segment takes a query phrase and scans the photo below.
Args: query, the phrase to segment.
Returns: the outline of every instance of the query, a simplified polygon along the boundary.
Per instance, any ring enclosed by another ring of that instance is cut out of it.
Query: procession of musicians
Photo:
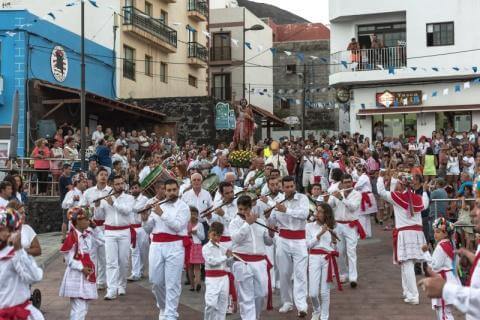
[[[219,145],[211,162],[200,156],[204,149],[200,149],[198,158],[183,158],[176,152],[153,152],[146,157],[147,163],[133,180],[115,169],[95,164],[95,171],[73,173],[70,191],[65,194],[61,205],[65,214],[65,233],[60,248],[65,264],[65,274],[59,286],[59,295],[70,299],[70,319],[86,319],[91,300],[102,298],[107,302],[129,294],[127,284],[148,277],[161,320],[181,319],[178,309],[182,290],[204,293],[204,319],[219,320],[237,312],[244,320],[260,320],[273,308],[272,295],[276,291],[281,299],[278,311],[300,319],[325,320],[336,311],[330,308],[330,292],[341,295],[344,290],[358,290],[364,285],[358,265],[357,245],[372,236],[375,230],[392,229],[392,260],[401,275],[398,291],[407,308],[419,304],[420,287],[432,298],[432,319],[453,319],[455,308],[466,314],[466,319],[480,319],[480,251],[477,247],[480,229],[480,211],[476,202],[477,187],[474,183],[476,173],[468,168],[469,159],[452,164],[467,169],[440,179],[436,173],[438,156],[433,154],[430,144],[422,155],[426,140],[397,147],[398,138],[378,149],[354,135],[318,144],[312,141],[269,141],[261,147],[246,145],[254,155],[248,168],[233,167],[229,161],[229,153],[235,150]],[[34,237],[26,238],[25,210],[17,190],[12,194],[12,183],[5,181],[0,184],[2,211],[0,221],[0,319],[44,319],[41,313],[30,301],[30,285],[42,280],[43,273],[29,252]],[[446,213],[447,205],[432,203],[434,191],[444,191],[447,182],[452,188],[463,187],[460,204],[468,216],[452,220]],[[301,175],[292,174],[290,157],[294,154],[301,169]],[[395,157],[397,152],[402,160],[393,168],[383,157]],[[417,284],[418,269],[427,276]],[[448,161],[455,161],[455,155],[449,154]],[[463,272],[461,276],[457,269],[466,265]]]

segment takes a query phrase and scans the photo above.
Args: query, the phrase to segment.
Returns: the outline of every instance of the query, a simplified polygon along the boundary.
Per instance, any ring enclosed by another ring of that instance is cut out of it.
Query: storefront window
[[[417,132],[416,123],[417,123],[416,114],[397,114],[393,115],[377,115],[372,117],[372,131],[373,129],[372,135],[374,140],[381,140],[386,137],[399,137],[401,136],[405,138],[412,137],[416,137]]]
[[[453,129],[457,132],[470,131],[472,123],[471,118],[471,112],[444,112],[442,113],[436,113],[436,130],[444,129],[446,132],[448,128],[449,129]]]
[[[417,119],[416,114],[405,114],[405,128],[404,126],[405,131],[404,135],[406,138],[411,137],[416,137],[417,130],[416,125],[417,127]]]

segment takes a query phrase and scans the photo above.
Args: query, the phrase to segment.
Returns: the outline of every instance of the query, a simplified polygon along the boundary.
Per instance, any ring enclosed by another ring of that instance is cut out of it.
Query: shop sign
[[[231,107],[229,103],[218,102],[215,108],[215,124],[216,130],[231,130],[235,129],[236,121],[235,116],[235,112]]]
[[[414,91],[392,92],[387,90],[382,93],[376,93],[376,103],[377,107],[384,107],[388,108],[393,107],[401,107],[421,105],[422,101],[422,91],[418,90],[419,91]]]
[[[55,46],[53,50],[52,49],[51,60],[51,70],[54,77],[58,82],[64,82],[67,76],[68,72],[68,58],[66,53],[63,47],[59,46]]]

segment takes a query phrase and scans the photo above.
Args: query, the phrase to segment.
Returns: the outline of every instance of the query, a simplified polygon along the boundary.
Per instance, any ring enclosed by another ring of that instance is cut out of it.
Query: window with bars
[[[124,77],[135,81],[136,64],[135,63],[135,49],[132,48],[127,46],[124,46],[124,50],[123,71],[123,75]]]
[[[427,27],[427,32],[426,36],[427,40],[427,47],[437,46],[441,46],[454,45],[454,22],[444,22],[442,23],[435,23],[427,24],[426,29]]]
[[[198,87],[198,82],[197,78],[191,75],[188,76],[188,81],[189,85],[194,87]]]
[[[145,55],[145,74],[148,76],[153,76],[153,64],[152,57],[147,55]]]
[[[166,83],[168,83],[168,67],[167,63],[161,62],[160,65],[160,81]]]

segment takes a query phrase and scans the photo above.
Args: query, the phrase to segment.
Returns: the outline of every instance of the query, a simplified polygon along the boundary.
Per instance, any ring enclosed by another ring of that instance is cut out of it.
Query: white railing
[[[477,198],[472,198],[460,199],[456,198],[450,199],[451,198],[448,198],[444,199],[430,199],[430,208],[434,210],[434,219],[438,219],[438,203],[441,202],[457,202],[461,203],[463,201],[471,202],[471,201],[475,202]],[[454,227],[459,228],[470,227],[474,227],[473,223],[472,225],[457,225]],[[444,216],[446,213],[445,211]]]
[[[69,163],[74,167],[79,167],[75,164],[79,164],[80,159],[52,158],[40,159],[45,161],[49,161],[50,165],[48,170],[38,170],[34,169],[34,161],[37,159],[31,158],[18,158],[14,161],[4,157],[0,157],[0,171],[3,175],[0,180],[3,180],[4,176],[12,172],[18,173],[23,179],[24,189],[20,191],[27,192],[28,196],[49,197],[59,197],[59,192],[58,179],[61,174],[63,163]],[[48,176],[45,181],[40,181],[39,176],[44,173]],[[45,192],[39,192],[43,190],[41,187],[45,188]]]
[[[330,73],[332,74],[342,72],[373,71],[371,70],[387,70],[391,68],[399,69],[407,66],[406,51],[406,46],[397,46],[395,47],[391,47],[376,49],[370,49],[350,50],[342,51],[331,54],[330,61]]]

